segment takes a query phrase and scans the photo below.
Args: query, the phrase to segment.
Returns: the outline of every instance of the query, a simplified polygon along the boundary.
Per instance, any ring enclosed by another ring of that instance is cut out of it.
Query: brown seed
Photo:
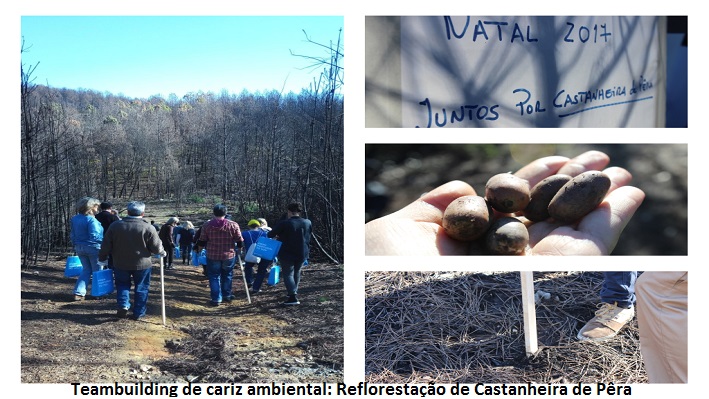
[[[491,254],[498,255],[518,255],[523,254],[529,242],[529,234],[525,225],[518,219],[511,217],[503,217],[494,222],[487,233],[486,240],[486,247]]]
[[[572,177],[564,174],[557,174],[548,177],[542,180],[533,187],[530,193],[530,201],[524,211],[524,216],[531,221],[537,222],[545,220],[550,217],[548,210],[549,203],[556,194]]]
[[[484,235],[490,224],[492,210],[487,203],[484,198],[474,195],[470,195],[460,197],[450,203],[444,212],[442,224],[445,231],[452,238],[463,241],[472,241]]]
[[[485,192],[485,198],[495,210],[506,213],[510,213],[523,210],[528,204],[530,200],[530,191],[528,181],[520,178],[510,173],[502,173],[494,176],[489,179],[486,185]]]
[[[595,209],[604,199],[610,187],[611,182],[609,177],[605,174],[599,171],[588,171],[574,177],[561,188],[550,202],[548,209],[550,216],[561,223],[572,223],[580,219]]]

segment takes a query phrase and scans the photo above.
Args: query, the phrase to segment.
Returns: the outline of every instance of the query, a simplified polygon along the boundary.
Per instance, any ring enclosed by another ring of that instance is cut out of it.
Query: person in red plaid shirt
[[[235,298],[232,294],[232,283],[235,253],[235,243],[240,252],[243,247],[243,239],[239,226],[236,222],[226,219],[227,209],[224,204],[217,204],[213,209],[214,218],[205,223],[202,227],[195,251],[202,247],[206,247],[207,257],[207,275],[209,279],[211,301],[209,305],[218,306],[223,302],[230,302]]]

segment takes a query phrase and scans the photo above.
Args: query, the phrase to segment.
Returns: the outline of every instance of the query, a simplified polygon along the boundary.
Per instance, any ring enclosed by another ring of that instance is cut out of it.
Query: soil
[[[343,382],[343,265],[312,263],[304,267],[299,292],[300,306],[282,306],[286,293],[282,280],[275,286],[266,286],[248,302],[241,274],[237,266],[234,277],[234,302],[214,308],[208,305],[209,297],[208,280],[202,274],[202,268],[178,263],[175,270],[164,271],[165,323],[162,317],[160,268],[155,259],[146,317],[138,321],[116,318],[115,292],[105,297],[74,301],[72,288],[77,278],[65,278],[63,273],[66,256],[61,255],[21,272],[21,383],[100,383],[150,381],[169,383],[201,383],[224,382],[252,383],[273,382],[298,383],[321,382]]]
[[[538,349],[532,354],[527,353],[520,289],[520,273],[516,272],[367,272],[365,278],[365,349],[366,353],[365,380],[370,383],[514,383],[558,384],[610,382],[616,384],[647,383],[647,376],[643,364],[636,318],[631,319],[614,337],[598,342],[577,340],[577,333],[593,316],[599,305],[599,294],[604,278],[601,272],[534,272],[536,331]]]

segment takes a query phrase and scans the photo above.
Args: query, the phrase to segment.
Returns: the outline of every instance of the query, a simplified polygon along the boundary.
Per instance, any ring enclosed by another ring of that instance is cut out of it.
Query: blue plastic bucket
[[[179,247],[175,247],[174,250],[174,256],[176,259],[180,259],[181,257],[181,255]]]
[[[280,273],[280,266],[277,265],[273,265],[270,270],[268,279],[267,284],[271,286],[277,285],[279,281]]]
[[[80,275],[83,269],[83,266],[78,256],[69,256],[66,262],[64,276],[67,277],[72,277]]]
[[[199,260],[199,255],[196,251],[192,251],[191,255],[191,264],[194,266],[198,266],[200,265]]]

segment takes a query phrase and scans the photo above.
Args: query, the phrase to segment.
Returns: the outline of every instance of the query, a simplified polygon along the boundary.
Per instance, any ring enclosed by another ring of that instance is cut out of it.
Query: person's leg
[[[83,245],[76,246],[76,251],[82,265],[82,271],[78,278],[74,288],[75,300],[81,300],[87,294],[87,287],[91,279],[92,273],[100,270],[100,266],[98,264],[98,249]]]
[[[254,275],[253,270],[254,263],[246,262],[244,265],[244,273],[247,284],[249,288],[253,286],[254,279]]]
[[[231,301],[233,298],[232,293],[232,289],[233,271],[235,263],[234,259],[229,259],[231,260],[222,261],[221,270],[221,292],[222,298]]]
[[[686,272],[645,272],[638,278],[637,285],[638,302],[637,311],[641,353],[650,383],[687,383],[688,372],[687,359],[688,321],[687,317],[688,295],[688,277]]]
[[[170,248],[169,250],[166,249],[167,256],[166,259],[166,265],[165,265],[167,269],[172,269],[173,267],[174,248]]]
[[[257,272],[253,282],[252,288],[254,293],[256,293],[260,291],[262,285],[265,278],[268,273],[268,269],[272,261],[263,259],[259,262]]]
[[[584,327],[578,332],[577,337],[580,340],[601,341],[612,338],[634,317],[635,289],[635,283],[637,275],[636,271],[632,272],[604,272],[604,281],[600,293],[602,303],[592,319],[588,321]]]
[[[209,281],[210,291],[210,297],[212,304],[218,304],[222,302],[221,289],[221,269],[222,261],[218,260],[214,260],[207,258],[207,263],[206,268]]]
[[[283,281],[287,291],[288,297],[283,304],[286,305],[298,305],[299,303],[297,296],[297,289],[295,272],[296,261],[290,259],[284,258],[280,258],[281,264]]]
[[[116,289],[117,311],[117,315],[120,317],[126,317],[129,309],[130,309],[130,299],[131,277],[131,272],[119,269],[114,269],[114,280]]]
[[[288,296],[294,295],[295,284],[294,277],[294,262],[290,260],[285,258],[280,258],[281,272],[281,277],[283,280]]]
[[[144,316],[146,312],[152,269],[151,267],[146,269],[133,271],[131,272],[134,280],[135,286],[133,314],[134,319],[138,319]]]
[[[179,246],[180,250],[180,256],[183,265],[186,264],[186,252],[184,244]]]
[[[601,301],[605,303],[615,304],[620,307],[625,308],[629,308],[633,306],[636,300],[635,295],[635,282],[637,278],[637,271],[633,272],[604,272],[604,282],[600,293]]]
[[[92,269],[90,261],[87,255],[86,255],[77,251],[77,255],[82,265],[82,270],[77,279],[74,289],[75,300],[80,300],[84,298],[86,294],[88,284],[91,278],[92,273]]]
[[[303,261],[297,261],[294,265],[293,279],[294,283],[294,288],[293,290],[295,295],[297,296],[298,292],[299,283],[301,275],[301,270],[303,265]]]

